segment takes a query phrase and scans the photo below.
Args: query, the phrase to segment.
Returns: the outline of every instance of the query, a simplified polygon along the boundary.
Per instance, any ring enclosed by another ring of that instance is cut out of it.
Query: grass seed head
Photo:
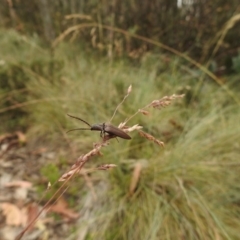
[[[143,131],[139,131],[140,136],[141,136],[151,141],[152,141],[158,145],[162,147],[166,146],[163,144],[165,143],[157,139],[153,136]]]

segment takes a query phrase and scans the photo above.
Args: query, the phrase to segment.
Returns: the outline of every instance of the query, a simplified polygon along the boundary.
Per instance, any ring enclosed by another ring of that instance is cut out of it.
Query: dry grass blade
[[[152,141],[158,145],[162,147],[166,146],[163,144],[165,143],[157,139],[153,136],[143,131],[139,131],[140,136],[141,136],[151,141]]]
[[[139,181],[142,168],[142,163],[139,162],[136,164],[135,165],[131,181],[129,189],[129,194],[132,195],[135,191],[137,187]]]
[[[240,13],[238,14],[237,14],[230,18],[221,30],[217,35],[218,38],[219,36],[219,40],[218,40],[216,45],[213,51],[212,55],[215,55],[218,50],[223,43],[223,41],[229,30],[239,21],[240,21]]]

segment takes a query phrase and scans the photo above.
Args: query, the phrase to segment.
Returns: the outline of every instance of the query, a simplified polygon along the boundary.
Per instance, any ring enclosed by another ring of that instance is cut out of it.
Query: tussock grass
[[[137,67],[126,61],[121,60],[109,63],[106,59],[90,55],[78,47],[62,43],[55,50],[53,59],[44,50],[37,54],[38,58],[56,60],[62,64],[58,74],[47,75],[31,68],[30,62],[34,60],[34,53],[23,66],[18,59],[10,59],[6,51],[2,57],[6,61],[21,65],[29,79],[26,85],[27,99],[21,107],[28,113],[28,137],[44,136],[60,147],[63,142],[70,142],[83,153],[92,148],[92,142],[99,141],[99,132],[76,132],[66,135],[65,130],[82,126],[80,122],[67,118],[66,113],[81,117],[90,123],[105,122],[110,119],[117,105],[121,101],[128,86],[133,84],[133,90],[129,97],[119,109],[112,123],[117,125],[136,111],[154,99],[175,93],[186,93],[186,98],[160,110],[151,110],[148,116],[138,115],[130,121],[130,125],[138,123],[144,127],[144,131],[165,142],[164,149],[134,133],[131,141],[112,141],[110,146],[103,149],[104,157],[90,162],[88,166],[95,166],[101,163],[112,163],[118,166],[108,173],[97,172],[92,174],[97,201],[92,196],[89,189],[82,201],[81,216],[78,229],[70,238],[82,234],[88,239],[217,239],[238,239],[240,226],[239,189],[238,185],[240,169],[240,127],[239,123],[240,115],[239,106],[229,98],[229,95],[218,86],[207,79],[200,84],[201,73],[182,65],[181,61],[174,59],[166,64],[163,56],[149,55]],[[134,189],[130,191],[133,175],[136,179]],[[0,111],[7,112],[7,107],[3,106]],[[25,50],[19,49],[19,56]],[[139,171],[134,171],[137,167],[141,166]],[[237,95],[232,88],[232,94]]]

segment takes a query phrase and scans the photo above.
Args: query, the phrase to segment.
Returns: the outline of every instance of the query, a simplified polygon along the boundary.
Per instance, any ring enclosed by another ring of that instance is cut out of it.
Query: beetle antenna
[[[89,123],[82,119],[71,115],[67,114],[69,117],[74,118],[83,122],[89,126],[91,128],[92,127]],[[84,130],[83,128],[82,130]]]
[[[75,128],[77,129],[72,129],[67,131],[66,133],[77,130],[90,130],[92,129],[84,128]]]

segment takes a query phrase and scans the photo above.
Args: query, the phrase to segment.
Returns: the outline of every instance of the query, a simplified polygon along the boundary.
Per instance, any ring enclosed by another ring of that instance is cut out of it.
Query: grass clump
[[[62,63],[61,74],[53,76],[29,71],[30,67],[24,67],[24,72],[29,78],[26,87],[28,93],[24,108],[31,120],[28,133],[30,137],[44,136],[58,147],[71,147],[70,159],[90,151],[93,142],[99,142],[99,133],[88,131],[74,132],[66,136],[65,132],[71,128],[84,127],[81,123],[67,118],[67,113],[80,117],[92,124],[109,121],[116,107],[122,99],[128,86],[133,84],[133,91],[119,109],[112,122],[115,126],[154,99],[158,99],[166,95],[186,93],[186,98],[158,111],[151,111],[148,116],[137,115],[128,122],[130,126],[137,123],[144,127],[143,131],[166,143],[164,149],[155,144],[140,137],[135,133],[131,133],[132,141],[111,141],[111,145],[103,149],[104,157],[94,159],[85,166],[88,170],[104,163],[117,164],[116,168],[107,175],[99,172],[86,174],[92,181],[94,188],[79,187],[80,202],[82,206],[79,226],[74,234],[85,232],[89,239],[227,239],[238,239],[238,229],[240,229],[239,189],[237,185],[240,171],[239,152],[240,126],[238,122],[240,115],[239,105],[233,99],[238,99],[237,90],[229,88],[228,92],[222,87],[202,77],[200,71],[189,67],[176,59],[163,64],[164,56],[149,55],[138,67],[132,65],[127,61],[110,62],[105,59],[100,60],[95,56],[90,57],[76,47],[63,43],[55,51],[55,57]],[[48,53],[42,53],[44,58]],[[229,96],[229,90],[234,97]]]
[[[105,239],[178,239],[182,238],[191,239],[238,239],[239,220],[239,210],[237,204],[239,197],[235,185],[239,171],[239,154],[235,151],[239,148],[237,139],[240,138],[240,130],[236,122],[240,115],[240,110],[236,107],[222,111],[212,111],[207,114],[197,123],[190,118],[186,123],[186,128],[177,142],[166,146],[165,151],[159,150],[152,151],[152,156],[146,159],[147,163],[142,162],[139,158],[129,159],[127,164],[115,159],[119,167],[116,171],[111,171],[111,184],[109,192],[105,199],[105,219],[101,214],[94,223],[91,230],[93,238],[97,235]],[[130,193],[131,177],[134,177],[134,170],[138,164],[143,166],[134,192]],[[103,218],[108,221],[101,223]],[[232,113],[234,117],[229,117]]]

